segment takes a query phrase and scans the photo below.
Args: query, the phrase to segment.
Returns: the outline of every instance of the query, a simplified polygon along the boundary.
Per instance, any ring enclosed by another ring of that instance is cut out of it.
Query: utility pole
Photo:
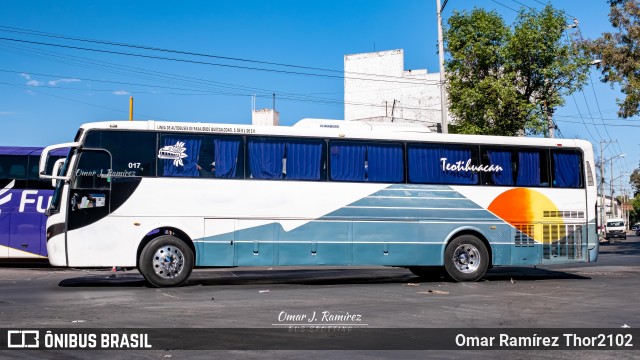
[[[436,0],[437,12],[438,34],[438,46],[439,58],[440,76],[439,74],[440,81],[441,103],[441,121],[442,133],[448,133],[448,124],[447,120],[448,116],[447,111],[448,105],[445,83],[444,54],[443,36],[442,23],[442,15],[441,13],[448,0],[444,0],[444,4],[441,8],[441,4],[440,0]]]
[[[608,141],[600,140],[600,164],[599,168],[600,172],[600,180],[599,185],[600,203],[599,228],[600,233],[604,229],[605,217],[606,219],[605,212],[605,203],[604,186],[605,180],[604,173],[604,169],[605,159],[603,153],[604,149],[603,144],[607,144],[608,145],[614,142],[610,140]]]
[[[546,99],[545,101],[545,116],[547,120],[548,128],[548,132],[547,137],[550,138],[554,138],[555,136],[555,125],[553,121],[553,119],[549,112],[549,108],[548,107]]]
[[[610,175],[610,190],[612,214],[614,218],[617,218],[617,212],[615,206],[613,195],[614,193],[614,189],[613,184],[615,179],[613,175],[613,164],[615,159],[626,156],[626,154],[618,154],[610,159],[611,164]],[[620,180],[623,176],[628,174],[626,174],[622,175],[621,173]]]
[[[612,216],[613,218],[617,218],[617,214],[614,200],[613,195],[614,194],[613,185],[614,178],[613,177],[613,162],[614,164],[613,157],[610,162],[610,179],[611,177],[610,184],[610,192],[611,210]]]
[[[604,225],[604,208],[605,210],[604,203],[604,167],[603,144],[606,141],[600,141],[600,164],[599,168],[600,172],[599,190],[600,198],[600,206],[599,227],[598,231],[600,234],[602,229]]]

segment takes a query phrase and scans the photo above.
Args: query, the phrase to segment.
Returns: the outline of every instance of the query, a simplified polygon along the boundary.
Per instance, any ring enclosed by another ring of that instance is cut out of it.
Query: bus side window
[[[209,178],[215,176],[215,146],[213,137],[209,136],[205,136],[202,141],[199,153],[197,157],[196,164],[197,169],[200,177]]]
[[[482,149],[482,164],[488,164],[494,168],[494,171],[482,173],[483,184],[487,185],[508,186],[514,186],[514,174],[515,162],[512,150],[501,148]]]
[[[285,171],[287,180],[320,180],[322,175],[323,163],[324,142],[321,140],[298,140],[290,139],[286,141],[286,154]]]
[[[409,144],[407,151],[409,182],[413,183],[434,184],[455,184],[476,185],[479,181],[478,173],[466,169],[464,164],[477,162],[477,147],[462,145],[448,145],[440,144],[436,145],[428,144]]]
[[[87,135],[84,146],[86,148],[94,148],[105,149],[111,153],[112,171],[126,173],[127,177],[156,176],[156,153],[157,137],[155,132],[145,132],[110,130],[90,130]]]
[[[528,149],[521,149],[513,156],[516,163],[515,168],[516,186],[546,187],[549,186],[548,161],[548,151],[544,150]]]
[[[219,178],[234,179],[243,177],[242,148],[242,138],[235,136],[224,136],[222,137],[217,137],[213,140],[214,148],[213,153],[214,157],[212,162],[210,164],[214,177]]]
[[[176,134],[161,135],[160,146],[158,153],[159,162],[158,167],[158,171],[161,176],[174,177],[200,177],[198,159],[202,142],[202,137]]]
[[[282,139],[276,138],[267,138],[253,137],[248,139],[248,157],[250,173],[250,177],[256,179],[270,179],[275,180],[284,178],[284,165],[285,143]]]
[[[400,183],[404,181],[404,150],[402,144],[394,143],[367,143],[367,160],[366,173],[367,181],[374,182],[381,182]]]
[[[580,188],[584,186],[581,156],[577,151],[566,151],[552,150],[553,172],[553,186],[561,188]]]
[[[346,141],[330,141],[330,179],[333,181],[350,181],[361,182],[365,181],[366,177],[365,167],[366,163],[366,144],[362,142]]]
[[[26,176],[27,156],[15,155],[0,155],[0,186],[3,188],[8,185],[14,180],[13,187],[15,189],[22,189],[26,188]]]

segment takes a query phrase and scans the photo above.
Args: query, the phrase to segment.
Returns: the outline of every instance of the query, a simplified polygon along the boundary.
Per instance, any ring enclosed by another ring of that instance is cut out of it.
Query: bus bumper
[[[49,261],[52,266],[68,266],[67,262],[65,238],[64,234],[59,234],[48,239],[47,243],[47,247],[48,257]]]

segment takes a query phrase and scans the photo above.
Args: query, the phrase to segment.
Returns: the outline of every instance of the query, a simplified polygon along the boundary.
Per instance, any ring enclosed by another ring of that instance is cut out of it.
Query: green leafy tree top
[[[603,33],[602,37],[595,40],[585,41],[586,48],[596,56],[602,58],[599,67],[603,76],[601,81],[619,85],[625,98],[616,100],[619,106],[618,117],[627,118],[640,113],[640,5],[638,0],[610,0],[611,9],[609,19],[615,31]]]
[[[566,34],[565,14],[547,5],[542,11],[522,11],[518,17],[513,28],[508,27],[497,13],[476,8],[470,12],[454,12],[448,21],[445,38],[450,57],[446,63],[447,86],[449,94],[449,108],[455,119],[451,131],[460,133],[516,136],[522,134],[540,134],[546,132],[548,119],[553,115],[554,109],[564,103],[563,97],[581,88],[586,81],[589,59],[583,48],[575,46]]]

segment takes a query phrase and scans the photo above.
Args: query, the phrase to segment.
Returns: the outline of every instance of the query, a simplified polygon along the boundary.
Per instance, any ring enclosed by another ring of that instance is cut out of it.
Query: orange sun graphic
[[[540,224],[545,220],[550,220],[544,218],[544,211],[550,211],[557,212],[558,208],[547,196],[537,191],[524,188],[519,188],[506,191],[495,198],[491,203],[488,208],[492,213],[519,229],[538,242],[542,242],[542,230]]]

